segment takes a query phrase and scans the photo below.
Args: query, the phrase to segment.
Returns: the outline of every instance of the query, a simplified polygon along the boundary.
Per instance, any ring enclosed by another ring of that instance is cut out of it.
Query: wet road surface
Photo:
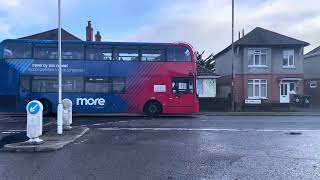
[[[313,179],[320,179],[320,117],[239,117],[201,116],[164,117],[153,119],[142,117],[74,117],[74,126],[90,126],[90,132],[79,140],[59,151],[47,153],[14,153],[0,152],[0,179],[131,179],[162,179],[166,180],[179,179]],[[23,117],[17,118],[1,119],[6,117],[0,117],[0,139],[13,134],[3,133],[12,130],[23,130],[25,126]],[[48,118],[48,128],[55,125],[49,122],[55,120]],[[14,119],[18,122],[7,122]]]

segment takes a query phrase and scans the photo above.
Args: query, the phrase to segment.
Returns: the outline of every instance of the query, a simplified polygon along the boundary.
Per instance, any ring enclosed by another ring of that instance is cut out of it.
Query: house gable
[[[309,43],[289,37],[260,27],[256,27],[256,28],[234,43],[235,46],[248,47],[275,47],[273,46],[282,47],[304,47],[309,45]],[[226,48],[214,56],[215,59],[227,52],[233,47],[231,45]]]
[[[28,39],[45,40],[58,40],[58,29],[54,29],[47,31],[43,32],[28,36],[20,38],[17,39]],[[70,33],[62,28],[61,31],[61,36],[62,40],[80,41],[81,41],[81,39]]]

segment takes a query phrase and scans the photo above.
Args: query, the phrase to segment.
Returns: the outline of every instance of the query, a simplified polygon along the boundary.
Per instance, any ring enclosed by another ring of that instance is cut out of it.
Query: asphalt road
[[[108,179],[153,179],[157,180],[194,179],[204,180],[211,179],[320,179],[320,117],[278,117],[274,116],[262,117],[232,117],[206,116],[202,115],[190,117],[164,117],[153,119],[142,117],[74,117],[74,126],[90,126],[90,133],[59,151],[47,153],[14,153],[0,152],[0,179]],[[0,117],[0,139],[23,133],[24,125],[24,117]],[[47,128],[55,128],[49,121],[53,119],[46,119]]]

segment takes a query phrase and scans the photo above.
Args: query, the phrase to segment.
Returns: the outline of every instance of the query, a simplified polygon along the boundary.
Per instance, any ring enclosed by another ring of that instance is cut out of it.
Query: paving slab
[[[17,143],[9,144],[4,145],[3,149],[4,151],[17,152],[45,152],[58,150],[69,144],[73,142],[82,136],[89,131],[89,128],[85,127],[74,127],[70,130],[66,131],[65,130],[61,136],[56,133],[56,129],[51,130],[44,134],[40,137],[44,142],[44,143],[37,145],[31,145],[25,142],[21,142]]]

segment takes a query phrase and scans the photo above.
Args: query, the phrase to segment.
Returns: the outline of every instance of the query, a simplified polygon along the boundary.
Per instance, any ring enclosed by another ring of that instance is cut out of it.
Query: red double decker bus
[[[64,98],[70,98],[73,102],[73,112],[78,113],[144,113],[150,116],[155,116],[161,114],[188,114],[198,112],[198,101],[196,91],[196,60],[192,47],[185,43],[143,43],[121,42],[104,42],[62,41],[62,55],[63,61],[62,65],[63,77],[62,89]],[[28,102],[35,99],[40,100],[44,106],[44,114],[56,113],[57,102],[58,82],[57,41],[35,40],[6,40],[1,43],[0,75],[1,73],[0,104],[1,108],[10,111],[24,111]]]

